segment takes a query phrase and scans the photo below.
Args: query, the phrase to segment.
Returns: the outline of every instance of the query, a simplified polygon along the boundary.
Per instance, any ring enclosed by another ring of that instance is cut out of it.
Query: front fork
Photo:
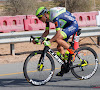
[[[44,66],[43,63],[44,65],[44,61],[48,48],[47,50],[47,46],[45,46],[40,58],[39,62],[38,63],[37,70],[39,71],[43,71]]]

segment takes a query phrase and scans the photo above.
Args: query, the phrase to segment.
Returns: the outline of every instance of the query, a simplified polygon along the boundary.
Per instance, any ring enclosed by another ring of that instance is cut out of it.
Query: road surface
[[[46,84],[47,85],[39,86],[34,86],[28,83],[25,79],[23,73],[23,61],[22,63],[10,64],[0,65],[0,90],[100,90],[100,65],[97,72],[96,73],[91,79],[87,80],[79,80],[74,77],[71,72],[70,72],[66,74],[62,77],[58,77],[54,75],[51,81]],[[60,71],[58,68],[56,71],[55,69],[55,74]],[[98,55],[99,57],[99,61],[100,59],[100,55]]]

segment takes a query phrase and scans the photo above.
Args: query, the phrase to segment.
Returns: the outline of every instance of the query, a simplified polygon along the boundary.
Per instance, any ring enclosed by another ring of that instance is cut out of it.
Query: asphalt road
[[[23,63],[18,63],[14,64],[10,64],[0,65],[0,90],[100,90],[100,65],[97,72],[96,73],[91,79],[87,80],[79,80],[74,77],[71,72],[70,72],[66,74],[62,77],[58,77],[54,75],[51,81],[46,84],[47,85],[39,86],[34,86],[28,83],[25,79],[23,73]],[[55,75],[59,70],[58,68],[56,71],[55,69]],[[99,61],[100,59],[100,55],[98,55],[99,57]]]

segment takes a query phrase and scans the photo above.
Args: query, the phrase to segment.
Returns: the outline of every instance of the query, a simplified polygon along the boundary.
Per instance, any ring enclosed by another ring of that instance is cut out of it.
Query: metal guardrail
[[[11,54],[15,55],[14,52],[14,43],[27,42],[31,41],[30,40],[30,36],[32,35],[38,37],[36,36],[41,36],[44,31],[45,30],[41,31],[32,31],[18,32],[5,33],[1,33],[0,36],[0,44],[11,44]],[[80,37],[87,37],[98,36],[99,38],[100,34],[100,27],[89,27],[85,28],[80,28],[82,29],[81,32],[83,33],[81,33]],[[50,30],[50,35],[49,33],[48,38],[52,38],[56,32],[56,30]],[[94,43],[97,45],[95,42]]]

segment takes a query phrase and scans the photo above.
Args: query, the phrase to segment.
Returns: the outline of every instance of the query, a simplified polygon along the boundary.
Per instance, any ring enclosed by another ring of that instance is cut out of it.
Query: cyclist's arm
[[[57,18],[54,20],[56,29],[56,34],[54,36],[50,41],[51,42],[56,41],[59,36],[61,35],[60,32],[60,26],[59,19]]]
[[[60,29],[58,32],[57,30],[55,35],[52,39],[48,40],[52,43],[52,42],[57,40],[57,39],[60,35]]]
[[[42,37],[46,37],[49,33],[49,22],[46,22],[46,27],[45,31],[42,35]]]
[[[45,37],[49,34],[49,30],[45,30],[45,31],[42,35],[41,37]]]

